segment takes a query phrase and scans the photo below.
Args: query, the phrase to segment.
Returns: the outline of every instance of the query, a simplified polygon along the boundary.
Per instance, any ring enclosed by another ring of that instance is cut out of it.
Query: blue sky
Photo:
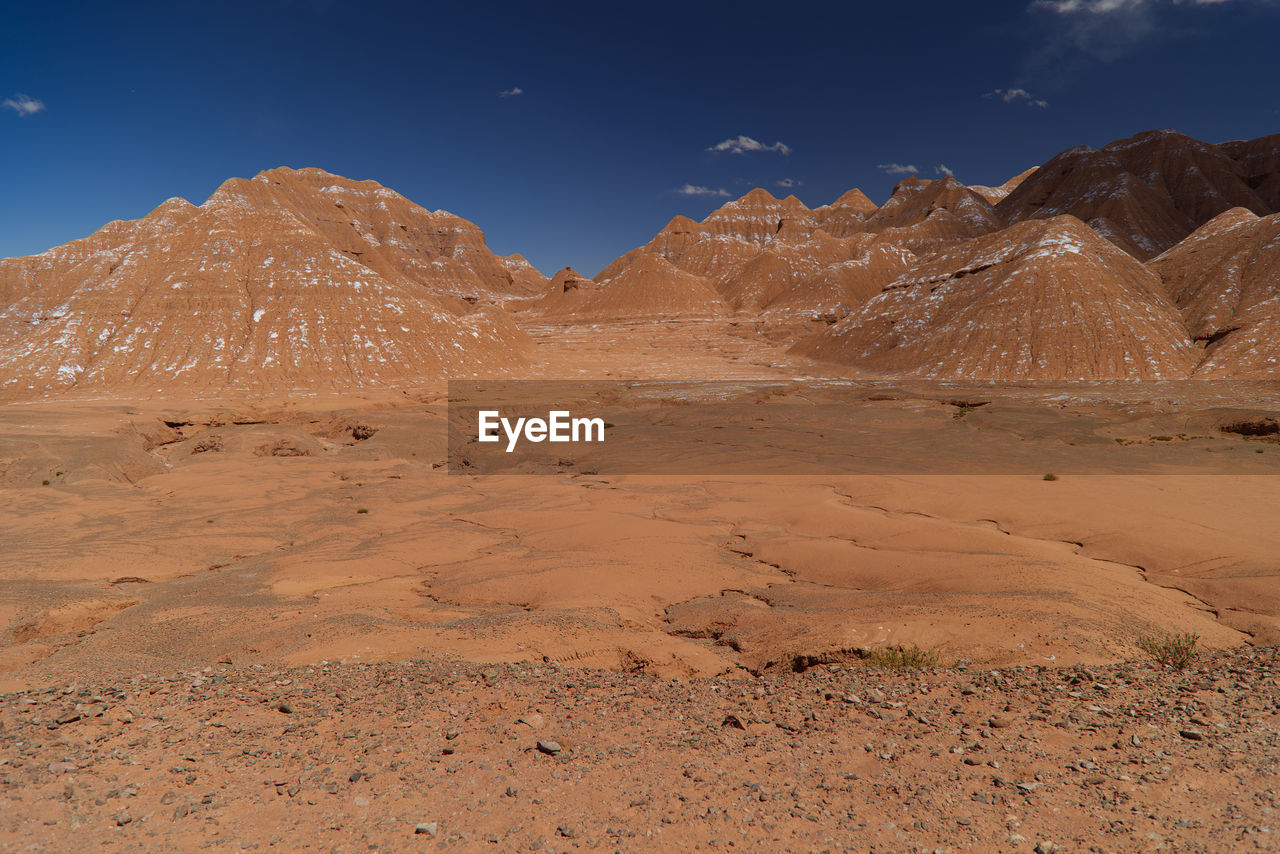
[[[281,165],[316,166],[354,178],[373,178],[431,209],[445,208],[479,224],[498,253],[522,252],[547,273],[569,264],[589,274],[648,238],[677,213],[697,218],[757,185],[816,206],[857,185],[879,203],[900,178],[895,163],[931,177],[944,165],[967,183],[995,183],[1080,142],[1096,146],[1146,129],[1172,127],[1210,142],[1280,133],[1280,0],[1019,0],[1015,2],[721,3],[330,3],[308,0],[210,3],[7,3],[0,33],[0,257],[32,253],[89,233],[111,219],[140,217],[171,195],[201,203],[223,180]]]

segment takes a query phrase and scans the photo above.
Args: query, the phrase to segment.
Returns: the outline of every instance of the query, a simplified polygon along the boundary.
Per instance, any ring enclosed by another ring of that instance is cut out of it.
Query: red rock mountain
[[[577,289],[595,285],[593,281],[570,267],[564,267],[554,275],[547,291],[547,296],[569,292]]]
[[[1242,208],[1234,208],[1212,219],[1184,240],[1149,263],[1149,267],[1161,276],[1169,293],[1181,311],[1191,336],[1206,347],[1204,358],[1196,372],[1196,377],[1264,379],[1280,377],[1280,214],[1261,218]]]
[[[510,256],[498,256],[498,260],[503,264],[510,276],[510,282],[506,289],[513,293],[521,295],[539,295],[545,292],[548,288],[549,283],[546,277],[522,255],[517,253]]]
[[[754,189],[742,197],[719,208],[700,223],[678,215],[646,245],[618,259],[596,277],[602,281],[610,278],[631,262],[633,253],[657,254],[684,271],[707,278],[717,278],[733,267],[748,260],[763,247],[772,243],[784,228],[791,234],[808,235],[818,228],[818,216],[792,195],[780,201],[764,189]]]
[[[1272,212],[1280,212],[1280,133],[1246,141],[1233,141],[1220,144],[1216,147],[1239,165],[1246,183]]]
[[[797,353],[881,372],[931,377],[991,380],[1169,379],[1189,377],[1199,353],[1187,336],[1177,309],[1165,293],[1159,277],[1073,217],[1063,216],[1022,224],[942,250],[917,265],[828,331],[795,347]]]
[[[836,237],[845,237],[862,230],[860,225],[877,211],[877,206],[859,189],[848,190],[831,204],[813,209],[819,226],[830,235]]]
[[[1002,185],[995,187],[976,185],[970,185],[969,189],[981,196],[993,205],[997,204],[1006,197],[1025,180],[1038,170],[1036,166],[1010,178]]]
[[[634,253],[628,262],[605,277],[604,272],[595,281],[584,279],[566,267],[554,278],[552,291],[528,307],[533,316],[576,322],[591,322],[680,317],[707,317],[725,313],[728,309],[706,279],[679,269],[660,255],[649,253]]]
[[[862,233],[853,235],[844,241],[845,259],[824,266],[807,275],[791,279],[763,306],[767,313],[775,315],[814,315],[829,317],[847,314],[855,307],[879,293],[884,287],[909,270],[918,260],[917,256],[883,236]]]
[[[1280,371],[1280,226],[1280,135],[1213,145],[1161,130],[1093,149],[1073,148],[997,187],[966,187],[953,178],[903,180],[880,208],[856,189],[817,209],[757,188],[698,221],[678,215],[649,242],[617,259],[592,280],[567,267],[550,282],[521,256],[496,257],[475,225],[444,211],[430,212],[375,182],[349,180],[314,169],[278,169],[224,183],[201,207],[173,199],[138,221],[110,223],[88,237],[31,257],[0,260],[0,394],[127,388],[143,393],[360,387],[497,371],[520,360],[531,346],[510,311],[538,321],[590,322],[755,313],[770,336],[792,336],[818,318],[832,325],[796,351],[876,371],[992,380],[1277,376]]]
[[[858,304],[900,274],[922,251],[995,231],[1003,225],[990,202],[951,177],[938,181],[911,179],[901,182],[885,206],[878,208],[859,190],[849,190],[832,204],[811,210],[792,195],[780,200],[759,187],[716,210],[700,223],[679,215],[648,243],[618,258],[596,278],[605,282],[646,255],[657,255],[679,269],[710,281],[726,303],[735,310],[764,310],[776,316],[823,315]]]
[[[830,236],[822,229],[809,233],[789,233],[785,223],[783,229],[765,246],[744,262],[727,269],[716,281],[716,288],[734,308],[761,308],[767,306],[797,283],[816,275],[825,268],[850,258],[850,252],[847,241]]]
[[[1263,216],[1280,210],[1280,135],[1244,142],[1209,145],[1172,131],[1152,131],[1110,144],[1098,150],[1083,146],[1061,152],[1033,173],[996,206],[999,212],[1010,223],[1072,214],[1136,257],[1146,260],[1158,255],[1218,214],[1238,205]]]
[[[90,236],[34,256],[0,260],[0,389],[23,394],[55,389],[135,388],[140,391],[357,387],[373,384],[418,382],[445,375],[498,370],[521,355],[529,340],[496,309],[472,310],[469,302],[498,302],[539,288],[540,275],[512,260],[493,256],[476,226],[444,211],[432,213],[372,181],[354,182],[316,169],[275,169],[248,180],[231,178],[199,208],[179,199],[170,200],[141,220],[111,223]]]
[[[966,187],[950,175],[940,180],[909,178],[899,182],[890,199],[863,223],[862,232],[882,233],[894,242],[918,254],[943,245],[973,238],[999,230],[1004,224],[994,207],[981,195]]]

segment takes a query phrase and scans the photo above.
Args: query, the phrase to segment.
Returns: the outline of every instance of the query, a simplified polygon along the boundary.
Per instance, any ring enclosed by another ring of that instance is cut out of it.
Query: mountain
[[[1216,146],[1240,166],[1245,182],[1272,212],[1280,212],[1280,133],[1252,140],[1227,142]]]
[[[534,316],[573,322],[593,322],[674,317],[703,317],[723,314],[727,309],[717,293],[704,278],[679,269],[659,254],[633,253],[628,262],[591,281],[567,268],[556,275],[551,292],[527,307]]]
[[[773,318],[836,314],[862,302],[904,271],[918,253],[997,230],[1004,225],[990,202],[949,176],[939,181],[908,179],[900,183],[884,206],[878,207],[859,190],[850,190],[831,204],[811,210],[792,195],[780,200],[760,187],[718,209],[700,223],[678,215],[648,243],[619,257],[596,277],[604,283],[646,256],[658,256],[678,269],[709,281],[732,309],[749,311],[766,310]]]
[[[758,188],[716,210],[700,223],[683,216],[677,216],[646,245],[618,259],[596,277],[601,280],[611,277],[632,261],[633,253],[657,254],[684,271],[707,278],[716,278],[735,266],[748,260],[763,247],[771,243],[785,226],[791,233],[809,234],[819,226],[814,212],[792,195],[780,200],[766,190]]]
[[[550,281],[521,254],[516,253],[510,256],[498,256],[498,260],[506,269],[510,276],[509,291],[521,295],[537,295],[547,291]]]
[[[778,315],[813,315],[832,317],[848,314],[852,309],[874,296],[917,263],[917,256],[883,236],[863,233],[853,235],[844,241],[843,248],[845,259],[834,262],[803,276],[788,281],[763,306],[767,313]]]
[[[772,241],[744,262],[730,268],[716,279],[715,286],[729,304],[736,308],[760,308],[766,306],[795,283],[812,276],[828,266],[849,259],[850,251],[846,240],[833,237],[820,228],[811,234],[789,233],[786,223]]]
[[[846,237],[861,230],[861,224],[879,209],[861,190],[854,188],[843,194],[831,204],[817,208],[813,212],[820,228],[833,237]]]
[[[996,206],[1008,223],[1070,214],[1084,221],[1109,240],[1141,260],[1149,260],[1177,243],[1198,227],[1231,207],[1243,207],[1261,216],[1280,211],[1280,135],[1214,146],[1168,130],[1143,133],[1098,149],[1082,146],[1062,151],[1027,178]]]
[[[973,238],[999,230],[1005,223],[988,200],[953,178],[948,176],[940,180],[931,180],[912,177],[899,182],[888,201],[863,223],[861,231],[884,234],[895,243],[918,254],[943,245]]]
[[[317,169],[280,169],[263,172],[252,181],[230,180],[218,190],[241,194],[249,204],[260,207],[284,205],[343,253],[387,278],[401,277],[426,286],[436,295],[499,302],[514,296],[538,293],[547,281],[519,255],[503,260],[487,248],[482,230],[469,221],[442,210],[431,212],[374,181],[351,181]]]
[[[1072,216],[1034,220],[942,250],[918,264],[838,324],[792,348],[798,354],[893,374],[989,380],[1163,379],[1188,377],[1199,353],[1186,334],[1177,309],[1165,293],[1159,277]]]
[[[1211,220],[1185,239],[1147,264],[1161,277],[1168,292],[1181,311],[1191,336],[1206,347],[1204,358],[1196,372],[1196,377],[1221,378],[1274,379],[1280,377],[1280,214],[1261,218],[1244,208],[1232,208]]]
[[[473,224],[446,212],[430,212],[372,181],[350,181],[316,169],[274,169],[249,180],[229,179],[199,208],[181,199],[169,200],[141,220],[110,223],[92,235],[33,256],[0,260],[0,388],[12,392],[129,387],[148,393],[159,390],[284,389],[418,382],[434,377],[499,369],[519,358],[529,340],[496,308],[472,309],[471,303],[502,302],[537,287],[537,275],[515,273],[485,247],[482,233]]]
[[[585,287],[594,286],[595,282],[570,267],[564,267],[554,275],[547,290],[546,296],[552,296],[558,294],[567,293]]]
[[[1036,172],[1038,167],[1033,167],[1014,176],[1003,184],[997,187],[978,185],[971,185],[967,188],[981,196],[994,206],[1006,197],[1024,181],[1030,176]]]

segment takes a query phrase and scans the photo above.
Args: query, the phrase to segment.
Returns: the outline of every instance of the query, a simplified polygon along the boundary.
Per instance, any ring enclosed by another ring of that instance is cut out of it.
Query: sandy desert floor
[[[348,395],[199,400],[74,398],[0,405],[0,640],[0,780],[9,803],[0,848],[65,847],[90,832],[121,847],[212,843],[221,848],[300,840],[317,849],[444,847],[645,850],[715,844],[753,850],[1027,850],[1054,842],[1063,850],[1273,849],[1277,690],[1270,647],[1280,642],[1280,443],[1221,429],[1228,423],[1264,424],[1280,407],[1268,389],[1211,385],[1084,390],[968,389],[952,398],[918,382],[862,397],[849,422],[881,435],[901,460],[929,449],[958,465],[1014,447],[1020,455],[1069,445],[1081,473],[934,474],[894,465],[871,474],[584,474],[477,476],[448,473],[442,387]],[[792,359],[749,329],[723,322],[534,329],[542,356],[527,375],[540,378],[763,380],[842,375]],[[1181,676],[1133,663],[1138,635],[1193,631],[1216,657]],[[905,676],[859,666],[865,649],[919,643],[956,667]],[[1104,475],[1119,453],[1142,467]],[[538,752],[537,737],[560,742],[557,756]]]

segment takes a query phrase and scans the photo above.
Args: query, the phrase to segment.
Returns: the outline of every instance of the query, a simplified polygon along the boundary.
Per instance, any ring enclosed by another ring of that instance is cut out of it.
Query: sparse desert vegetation
[[[910,646],[895,645],[870,649],[864,653],[862,659],[864,664],[869,667],[889,669],[911,669],[934,668],[939,667],[940,655],[937,650],[926,650],[914,644]]]
[[[1159,664],[1168,668],[1181,671],[1190,666],[1197,654],[1197,645],[1200,639],[1197,633],[1170,633],[1159,636],[1141,635],[1137,641],[1137,646]]]

